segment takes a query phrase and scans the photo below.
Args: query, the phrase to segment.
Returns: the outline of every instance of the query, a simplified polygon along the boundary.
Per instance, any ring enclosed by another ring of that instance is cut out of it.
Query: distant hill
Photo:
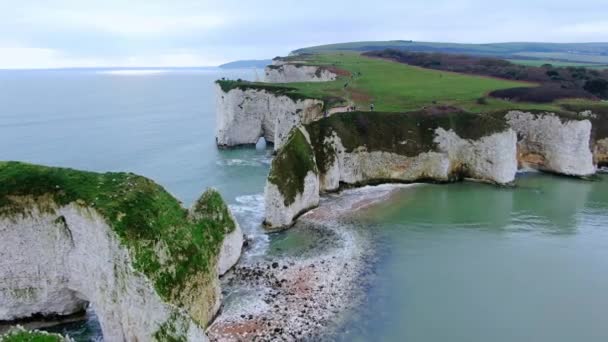
[[[255,67],[258,68],[263,68],[268,65],[272,63],[272,59],[267,59],[269,60],[243,60],[235,61],[220,65],[219,67],[225,69],[251,68]]]
[[[540,43],[528,42],[506,43],[472,44],[425,42],[402,40],[394,40],[392,41],[366,41],[324,45],[299,49],[292,52],[295,54],[346,51],[373,51],[389,49],[418,52],[434,52],[475,55],[480,56],[490,56],[511,59],[574,62],[592,64],[608,64],[608,43]]]

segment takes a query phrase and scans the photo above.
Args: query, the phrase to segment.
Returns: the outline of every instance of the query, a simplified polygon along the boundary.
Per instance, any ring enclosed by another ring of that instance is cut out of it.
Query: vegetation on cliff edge
[[[53,334],[41,331],[29,331],[19,327],[12,330],[4,335],[0,336],[0,342],[60,342],[68,340],[57,334]]]
[[[326,172],[329,165],[333,163],[335,152],[331,144],[325,143],[325,139],[336,133],[348,153],[362,147],[369,151],[384,151],[412,157],[422,153],[436,150],[435,137],[435,130],[440,127],[446,130],[452,130],[461,138],[474,140],[508,129],[505,121],[489,115],[466,113],[454,108],[445,107],[405,113],[382,113],[350,112],[336,114],[324,119],[312,123],[306,126],[314,149],[318,168],[321,173]]]
[[[297,195],[303,193],[304,189],[304,181],[306,176],[309,172],[318,173],[314,158],[313,152],[304,135],[299,129],[295,128],[291,132],[289,137],[272,162],[270,173],[268,177],[268,181],[276,185],[283,196],[285,206],[289,206],[294,202]]]
[[[208,190],[197,202],[191,211],[184,209],[178,201],[159,185],[149,179],[130,173],[97,173],[64,168],[49,167],[16,162],[0,162],[0,216],[12,218],[18,215],[29,215],[31,208],[27,198],[35,200],[40,210],[53,213],[57,207],[74,203],[81,207],[94,209],[103,216],[119,237],[122,243],[130,249],[134,258],[134,267],[148,276],[152,281],[157,291],[162,297],[175,303],[180,301],[180,292],[192,278],[203,273],[210,275],[225,234],[234,230],[235,224],[221,196],[214,190]],[[159,250],[164,250],[169,258],[159,258]]]

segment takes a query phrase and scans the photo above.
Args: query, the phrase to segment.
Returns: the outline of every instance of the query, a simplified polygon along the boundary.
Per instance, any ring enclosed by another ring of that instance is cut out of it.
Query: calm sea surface
[[[480,184],[420,185],[402,189],[388,200],[356,214],[353,220],[370,231],[379,252],[371,265],[364,304],[355,312],[347,313],[346,322],[333,339],[346,341],[608,341],[608,177],[600,177],[594,182],[535,174],[522,174],[515,189],[503,189]],[[276,239],[263,234],[259,225],[263,214],[262,192],[271,157],[268,149],[217,150],[214,143],[215,105],[213,81],[221,77],[252,79],[254,70],[195,69],[110,73],[98,70],[23,71],[0,71],[0,160],[16,160],[97,171],[131,171],[152,178],[189,206],[209,185],[218,188],[232,207],[245,231],[254,241],[249,257],[266,254]],[[89,322],[59,327],[81,341],[99,339],[99,331],[92,317]]]

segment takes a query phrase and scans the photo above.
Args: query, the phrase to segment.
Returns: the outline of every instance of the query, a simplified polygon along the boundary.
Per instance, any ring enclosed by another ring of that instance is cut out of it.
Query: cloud
[[[512,41],[546,41],[565,42],[600,41],[608,38],[608,22],[605,18],[608,3],[595,0],[514,0],[500,3],[484,0],[433,0],[378,0],[368,6],[359,6],[351,0],[308,0],[305,6],[295,0],[258,0],[254,1],[232,0],[51,0],[0,0],[0,48],[4,49],[0,58],[0,69],[19,65],[42,67],[87,66],[98,62],[100,66],[141,64],[158,66],[169,65],[209,65],[237,59],[258,59],[284,55],[295,49],[306,46],[350,41],[403,39],[481,43]]]
[[[110,12],[87,12],[62,9],[64,10],[39,10],[35,11],[23,19],[24,23],[64,29],[95,30],[120,35],[168,35],[199,30],[206,30],[217,29],[226,23],[226,18],[218,14],[179,15],[175,16],[165,15],[127,13],[118,11]]]
[[[224,60],[211,58],[207,55],[200,54],[195,51],[178,51],[149,55],[143,55],[127,56],[115,58],[83,58],[70,56],[58,50],[42,48],[22,47],[0,47],[0,69],[44,69],[71,68],[76,67],[80,68],[103,67],[169,67],[192,66],[207,66],[220,64]]]
[[[608,37],[608,21],[592,21],[594,22],[577,23],[572,25],[568,25],[560,28],[559,31],[565,34],[572,35],[604,35],[604,37]]]

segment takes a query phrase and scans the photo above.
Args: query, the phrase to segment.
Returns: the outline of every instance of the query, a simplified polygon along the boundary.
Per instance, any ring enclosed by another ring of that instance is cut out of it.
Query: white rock
[[[163,324],[170,324],[178,334],[186,336],[188,341],[208,341],[202,327],[208,322],[195,322],[187,312],[163,300],[156,292],[150,280],[132,267],[133,261],[127,249],[120,242],[116,234],[95,210],[71,204],[56,209],[53,213],[39,210],[37,206],[32,206],[31,212],[9,218],[0,218],[0,236],[2,236],[0,252],[0,320],[10,320],[27,317],[33,314],[70,314],[81,310],[87,302],[91,303],[99,319],[105,341],[150,341]],[[224,242],[218,262],[218,272],[224,272],[236,262],[242,243],[242,235],[238,227]],[[201,290],[201,301],[208,303],[208,307],[194,308],[210,319],[219,309],[221,294],[216,273],[212,272],[209,287]]]
[[[260,137],[264,137],[267,142],[273,142],[277,151],[291,129],[300,124],[304,124],[323,118],[323,101],[311,99],[299,100],[295,101],[287,96],[274,94],[264,90],[252,89],[243,90],[239,89],[233,89],[225,93],[217,84],[217,99],[216,142],[218,146],[228,147],[241,145],[256,144]]]
[[[478,140],[463,139],[458,136],[453,130],[447,131],[442,128],[437,128],[435,132],[437,136],[433,139],[438,145],[439,151],[447,153],[451,165],[451,169],[462,169],[466,177],[478,180],[501,184],[506,184],[514,181],[517,170],[517,137],[514,131],[510,129],[487,136],[482,137]]]
[[[222,244],[218,258],[217,266],[219,275],[223,275],[235,265],[238,261],[241,255],[244,239],[242,231],[236,219],[232,215],[232,213],[230,213],[235,224],[235,229],[230,233],[225,236]]]
[[[322,67],[305,65],[298,65],[282,63],[274,64],[265,68],[265,82],[274,83],[310,82],[322,82],[333,81],[337,79],[337,75],[334,73]]]
[[[320,198],[319,191],[319,183],[318,176],[310,170],[305,177],[304,182],[304,191],[296,196],[294,202],[288,205],[285,204],[285,199],[275,184],[268,182],[266,184],[264,198],[265,196],[265,224],[270,228],[279,228],[288,226],[292,223],[294,218],[308,210],[318,206]]]
[[[510,126],[515,130],[520,138],[518,145],[518,153],[520,160],[524,165],[542,170],[554,172],[566,175],[583,176],[594,174],[596,169],[593,163],[593,157],[590,146],[592,123],[588,120],[562,120],[553,113],[548,113],[537,115],[530,113],[518,111],[510,111],[505,117]]]

